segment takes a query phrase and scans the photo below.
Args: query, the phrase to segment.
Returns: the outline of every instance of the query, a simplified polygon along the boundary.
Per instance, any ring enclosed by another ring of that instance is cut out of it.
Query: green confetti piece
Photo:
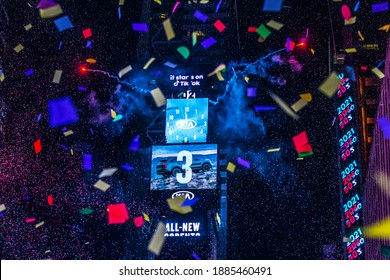
[[[313,151],[309,151],[311,152],[301,153],[298,154],[299,157],[303,157],[313,155]]]
[[[88,215],[92,213],[93,211],[93,210],[89,208],[85,208],[80,211],[82,213],[80,214]]]
[[[188,50],[189,49],[183,46],[179,47],[178,46],[177,50],[186,60],[189,57],[190,53],[190,51]]]
[[[271,33],[271,32],[265,25],[261,24],[259,28],[256,31],[259,35],[260,36],[264,39],[266,39]]]

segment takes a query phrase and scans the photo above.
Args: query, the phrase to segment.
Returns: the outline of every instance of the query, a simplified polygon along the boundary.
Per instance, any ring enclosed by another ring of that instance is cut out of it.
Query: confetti
[[[133,138],[129,147],[129,150],[134,151],[134,152],[138,150],[139,149],[141,144],[140,141],[140,135],[138,135],[134,138]]]
[[[312,100],[312,94],[310,93],[305,93],[298,95],[304,100],[307,102],[311,102]]]
[[[92,35],[91,29],[89,28],[86,29],[82,31],[83,35],[83,36],[85,39],[91,37]]]
[[[43,221],[35,225],[35,228],[38,228],[44,225],[45,222]]]
[[[98,176],[98,178],[108,177],[114,175],[118,169],[119,168],[106,168],[108,169],[103,169],[103,170]]]
[[[63,71],[61,70],[55,70],[54,76],[52,82],[53,83],[59,84],[60,83]]]
[[[271,20],[265,24],[267,25],[267,26],[275,30],[279,31],[284,25],[284,24],[278,22],[273,20]]]
[[[363,233],[365,237],[372,238],[389,238],[390,236],[390,218],[387,218],[369,226],[367,226],[363,229]]]
[[[153,90],[152,89],[151,93],[155,102],[157,107],[160,107],[166,104],[166,100],[162,92],[159,88],[157,88]]]
[[[31,23],[24,26],[24,27],[26,31],[30,31],[28,30],[32,29],[32,27],[33,27]]]
[[[213,45],[217,42],[213,37],[210,37],[206,39],[202,42],[201,43],[202,47],[205,49],[207,49]]]
[[[280,97],[275,94],[271,92],[268,92],[268,93],[271,97],[285,113],[291,117],[295,120],[299,120],[300,117],[296,114],[295,113],[286,102],[283,101]]]
[[[34,74],[34,70],[32,69],[28,69],[25,73],[25,74],[27,77],[33,75]]]
[[[247,88],[247,97],[256,97],[257,95],[257,89],[255,88]]]
[[[303,131],[303,132],[293,137],[292,140],[294,144],[295,148],[298,153],[305,153],[312,152],[312,148],[309,142],[306,131]]]
[[[143,32],[147,32],[149,31],[148,29],[148,25],[145,23],[132,23],[132,29],[135,31]]]
[[[1,204],[0,207],[0,212],[2,212],[2,211],[6,210],[5,204]]]
[[[98,180],[94,185],[94,187],[98,189],[103,191],[103,192],[107,191],[110,187],[110,185],[101,180]]]
[[[266,39],[271,33],[271,31],[267,29],[265,25],[261,24],[257,30],[256,29],[257,34],[263,38],[264,39]]]
[[[47,19],[56,17],[64,13],[60,5],[55,5],[55,6],[44,9],[39,9],[39,13],[41,18],[43,19]]]
[[[170,19],[169,18],[163,21],[163,27],[168,41],[173,39],[174,37],[175,39],[175,33],[172,27]]]
[[[389,3],[387,2],[384,2],[380,3],[372,4],[372,13],[375,13],[387,11],[389,10]]]
[[[265,0],[264,2],[263,11],[275,12],[279,12],[281,10],[283,2],[283,0]]]
[[[291,107],[294,111],[295,112],[297,113],[298,112],[308,104],[309,103],[305,100],[301,98],[302,99],[300,99],[291,106]]]
[[[194,257],[194,259],[198,260],[202,260],[201,259],[196,253],[192,253],[192,257]]]
[[[220,65],[207,75],[209,77],[217,73],[218,72],[222,71],[222,70],[226,69],[226,65],[224,64],[220,64]]]
[[[153,56],[152,58],[150,58],[146,64],[145,64],[143,68],[144,70],[148,68],[153,62],[155,59]]]
[[[341,80],[337,78],[337,73],[333,71],[329,75],[322,83],[319,87],[318,90],[326,96],[326,97],[331,98],[333,97],[336,92],[338,88],[341,83]]]
[[[190,52],[187,47],[183,46],[179,47],[178,46],[177,50],[183,57],[183,58],[187,59],[189,57],[190,53]]]
[[[108,224],[122,224],[126,222],[129,218],[128,212],[126,208],[126,204],[124,203],[120,203],[118,204],[112,204],[108,205],[107,211],[108,213]]]
[[[255,105],[254,108],[256,112],[263,112],[272,111],[276,109],[276,107],[272,106],[263,106]]]
[[[33,145],[35,153],[36,154],[40,153],[42,151],[41,140],[39,139],[36,141],[35,141]]]
[[[50,100],[48,103],[49,117],[49,123],[50,127],[56,127],[73,123],[77,122],[79,120],[78,116],[77,111],[70,97],[66,97],[57,99]]]
[[[24,49],[24,46],[22,44],[18,44],[14,49],[15,52],[18,53]]]
[[[84,215],[88,215],[94,212],[93,211],[93,210],[89,208],[82,208],[84,209],[80,210],[80,213]]]
[[[134,223],[136,227],[142,227],[144,224],[144,220],[143,216],[139,216],[134,218]]]
[[[150,219],[148,215],[144,213],[143,212],[143,217],[145,221],[150,222]]]
[[[375,67],[376,68],[371,69],[371,70],[379,79],[383,79],[385,76],[382,71]]]
[[[152,237],[149,243],[147,248],[148,250],[149,251],[158,256],[160,253],[165,241],[166,226],[165,225],[163,222],[159,222],[157,226],[157,228]]]
[[[220,32],[224,31],[226,28],[226,26],[219,20],[218,20],[214,23],[214,27]]]
[[[249,169],[250,167],[250,162],[246,161],[246,160],[239,157],[237,159],[237,163],[242,166]]]
[[[167,201],[168,204],[170,209],[180,214],[186,214],[192,212],[192,208],[189,206],[182,207],[182,205],[185,199],[185,196],[183,195],[179,196],[177,196],[173,198],[168,198]]]
[[[236,169],[236,165],[230,162],[229,162],[227,166],[226,170],[232,173],[234,173],[235,169]]]
[[[74,28],[68,16],[64,16],[62,17],[57,19],[53,21],[57,28],[59,32],[65,31],[66,30]]]
[[[389,119],[385,118],[378,118],[378,123],[381,128],[382,131],[384,136],[384,139],[390,139],[390,123]]]
[[[345,20],[344,23],[346,25],[351,25],[356,23],[356,15],[355,17],[351,17],[349,20]]]
[[[52,206],[54,202],[54,200],[53,196],[49,195],[47,199],[49,205]]]
[[[207,21],[208,17],[208,16],[197,10],[195,11],[193,16],[198,19],[204,23]]]
[[[271,148],[273,149],[268,149],[267,151],[268,153],[272,152],[276,152],[280,151],[280,148]]]
[[[347,21],[351,19],[351,15],[352,15],[350,10],[348,6],[346,5],[342,5],[342,14],[343,18]]]
[[[132,66],[130,65],[127,66],[119,71],[118,76],[120,78],[121,78],[132,70]]]

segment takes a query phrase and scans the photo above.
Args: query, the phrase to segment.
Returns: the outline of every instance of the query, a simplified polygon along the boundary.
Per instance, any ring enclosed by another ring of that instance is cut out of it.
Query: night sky
[[[144,179],[150,176],[151,143],[146,134],[146,128],[159,110],[148,92],[153,89],[149,83],[150,72],[141,79],[143,62],[136,61],[137,32],[132,30],[131,24],[140,20],[142,0],[126,1],[118,20],[118,1],[57,1],[75,27],[59,33],[52,19],[41,19],[37,7],[38,1],[0,1],[7,15],[1,14],[0,66],[6,77],[0,85],[2,124],[0,175],[0,204],[7,206],[0,219],[0,259],[117,259],[132,258],[128,251],[136,249],[138,244],[147,244],[160,217],[165,215],[149,197],[149,182]],[[216,143],[226,151],[228,161],[235,162],[240,156],[251,162],[250,170],[237,165],[236,172],[228,174],[228,237],[227,250],[229,259],[321,259],[323,244],[337,244],[336,258],[341,258],[342,239],[335,128],[331,125],[336,116],[332,101],[316,90],[329,73],[329,45],[333,53],[327,1],[284,1],[282,12],[270,13],[262,12],[263,1],[243,0],[238,3],[239,33],[241,44],[237,55],[215,63],[215,67],[222,63],[227,64],[226,81],[234,81],[232,67],[254,65],[257,60],[267,74],[251,73],[251,82],[257,86],[258,97],[249,100],[243,91],[229,90],[217,105],[209,106],[209,143]],[[49,126],[48,101],[69,95],[78,111],[79,122],[54,128]],[[377,31],[388,12],[380,13],[366,21],[370,5],[361,0],[361,30],[369,42],[379,42],[382,49],[386,33]],[[271,90],[289,104],[297,102],[300,93],[313,93],[313,101],[299,112],[300,120],[296,121],[284,114],[266,92]],[[257,34],[247,32],[248,26],[257,26],[272,19],[285,24],[281,31],[274,31],[265,42],[259,44]],[[125,224],[107,225],[107,205],[126,202],[130,218]],[[303,130],[307,132],[314,154],[299,161],[291,139]],[[79,71],[82,65],[115,75],[128,64],[133,66],[132,73],[124,81],[146,91],[140,92],[125,84],[119,88],[116,80],[102,73]],[[341,4],[330,2],[337,51],[343,48],[340,38],[342,23]],[[164,246],[161,258],[191,259],[194,243],[184,240],[179,253]],[[105,194],[93,187],[101,170],[110,167],[120,168],[115,175],[104,179],[112,187]],[[306,44],[289,53],[283,50],[270,58],[260,60],[268,54],[284,48],[286,36],[298,43],[309,28]],[[133,218],[147,212],[153,220],[142,228],[134,227]],[[93,154],[93,171],[82,170],[83,154]],[[277,106],[275,111],[254,113],[253,105]],[[140,149],[130,152],[128,147],[136,135],[140,136]],[[51,82],[55,70],[63,70],[60,85]],[[360,60],[372,68],[384,58]],[[110,115],[111,108],[124,118],[114,124]],[[43,150],[36,156],[33,145],[40,138]],[[160,61],[155,61],[152,70],[167,71]],[[85,40],[81,32],[89,27],[93,36]],[[244,82],[234,82],[234,89],[244,89]],[[280,147],[280,152],[267,154],[266,149]],[[94,210],[89,216],[79,212],[86,208]],[[18,53],[13,48],[21,43],[25,49]],[[75,134],[64,137],[64,126]],[[135,168],[130,171],[119,167],[127,164]],[[86,58],[94,58],[98,62],[88,65]],[[27,69],[34,69],[34,75],[25,76]],[[48,204],[48,195],[54,198],[53,206]],[[29,23],[33,26],[28,32],[23,27]],[[197,252],[203,259],[208,252]],[[35,228],[36,224],[43,221],[45,225]],[[93,48],[86,48],[88,39]],[[25,222],[30,218],[35,218],[35,222]],[[205,207],[219,208],[205,203]]]

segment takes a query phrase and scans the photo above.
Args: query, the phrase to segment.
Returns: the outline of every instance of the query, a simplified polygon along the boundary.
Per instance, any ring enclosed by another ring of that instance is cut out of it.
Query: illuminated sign
[[[172,85],[176,87],[181,86],[201,86],[201,82],[204,78],[204,76],[202,75],[170,75],[169,79],[172,83]]]
[[[177,192],[176,192],[172,194],[172,198],[176,198],[175,197],[184,195],[186,200],[190,200],[194,199],[195,195],[191,192],[187,191],[179,191]]]
[[[166,231],[165,236],[170,237],[184,237],[182,236],[189,237],[197,237],[201,236],[200,231],[200,223],[198,222],[192,222],[172,223],[168,222],[167,224],[166,222]]]
[[[207,189],[216,189],[217,185],[217,144],[199,144],[197,145],[179,145],[157,146],[152,146],[151,190],[184,190]]]
[[[342,206],[344,229],[345,236],[349,239],[346,245],[346,249],[347,259],[351,260],[364,258],[364,240],[361,229],[362,221],[362,213],[361,188],[360,190],[361,178],[360,163],[358,149],[358,141],[357,114],[355,109],[356,104],[354,92],[348,78],[342,73],[337,77],[341,80],[341,84],[338,88],[336,105],[337,109],[338,126],[337,129],[339,153],[340,183],[342,188]]]
[[[176,143],[199,143],[207,141],[208,125],[208,98],[200,98],[198,99],[168,99],[166,107],[166,142],[171,144]]]

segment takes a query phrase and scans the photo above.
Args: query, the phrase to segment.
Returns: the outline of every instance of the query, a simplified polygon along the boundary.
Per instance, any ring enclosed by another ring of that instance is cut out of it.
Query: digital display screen
[[[339,151],[340,183],[342,187],[342,207],[345,237],[349,239],[345,244],[346,248],[347,259],[351,260],[364,258],[364,240],[361,227],[362,223],[362,211],[361,191],[360,187],[361,181],[361,174],[358,147],[359,137],[358,133],[355,95],[348,77],[347,79],[342,72],[338,77],[341,81],[341,85],[338,87],[337,96],[337,110],[338,126],[337,130]]]
[[[202,144],[192,145],[178,145],[156,146],[152,147],[151,187],[151,190],[186,190],[209,189],[216,189],[217,185],[217,162],[218,150],[216,144]]]
[[[166,143],[170,144],[181,143],[202,143],[207,141],[208,123],[208,98],[192,98],[190,99],[168,99],[166,107],[166,128],[165,133],[166,139]]]

